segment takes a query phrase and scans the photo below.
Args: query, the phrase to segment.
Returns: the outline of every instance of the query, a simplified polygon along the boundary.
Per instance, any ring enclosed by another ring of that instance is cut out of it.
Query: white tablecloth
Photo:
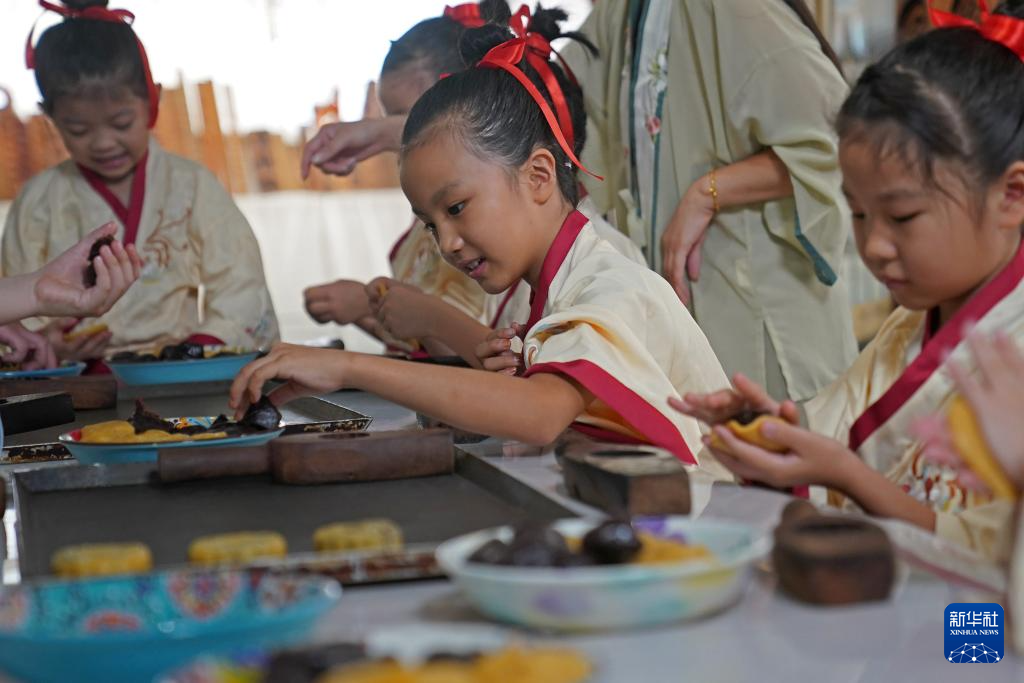
[[[341,328],[335,325],[319,325],[307,316],[303,308],[302,291],[305,287],[341,278],[366,281],[376,276],[389,273],[387,256],[392,244],[411,222],[411,212],[407,201],[399,189],[325,193],[300,191],[236,196],[236,201],[250,222],[260,244],[266,276],[281,327],[283,340],[302,341],[324,336],[342,337],[350,349],[370,351],[380,348],[377,343],[354,327]],[[0,202],[0,227],[4,221],[11,202]]]

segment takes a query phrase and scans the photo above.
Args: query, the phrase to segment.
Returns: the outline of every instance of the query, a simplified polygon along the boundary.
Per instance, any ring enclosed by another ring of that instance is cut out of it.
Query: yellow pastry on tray
[[[467,661],[442,660],[408,667],[390,660],[377,662],[358,663],[337,668],[316,679],[316,683],[580,683],[590,676],[592,669],[588,660],[575,651],[555,648],[533,649],[510,647]]]
[[[259,559],[282,558],[287,554],[287,543],[281,534],[268,531],[257,531],[255,532],[238,532],[207,536],[195,539],[189,546],[188,557],[192,563],[204,565],[247,563]]]
[[[998,497],[1014,500],[1019,497],[1019,492],[1006,474],[1002,466],[990,450],[974,411],[964,398],[958,395],[951,402],[947,412],[947,418],[954,447],[962,459],[969,467],[991,490]]]
[[[63,578],[72,578],[139,573],[151,571],[153,563],[151,552],[147,546],[141,543],[108,543],[106,544],[86,544],[64,547],[55,552],[51,560],[51,568],[56,575]]]
[[[386,519],[369,519],[359,521],[334,523],[318,528],[314,533],[313,539],[315,549],[320,552],[367,550],[379,550],[394,551],[401,550],[403,546],[403,538],[401,530],[393,521]]]
[[[738,438],[746,442],[772,452],[783,453],[789,451],[788,447],[781,445],[763,436],[760,427],[769,422],[785,423],[783,419],[773,415],[763,414],[755,416],[747,413],[728,421],[725,426]],[[712,433],[711,440],[711,446],[715,448],[725,448],[720,438]]]
[[[81,429],[80,443],[107,443],[114,444],[176,442],[191,440],[204,440],[226,438],[227,432],[206,432],[190,436],[183,433],[177,433],[154,429],[147,430],[137,434],[134,427],[130,422],[123,420],[114,420],[86,426]]]

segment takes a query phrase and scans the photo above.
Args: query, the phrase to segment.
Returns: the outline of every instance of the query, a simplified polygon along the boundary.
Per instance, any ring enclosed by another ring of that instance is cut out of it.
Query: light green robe
[[[660,236],[687,187],[712,169],[738,161],[771,147],[788,167],[794,188],[794,198],[723,211],[715,218],[704,244],[701,278],[693,287],[693,313],[728,373],[741,371],[769,387],[780,370],[789,397],[805,401],[847,368],[856,354],[848,298],[838,272],[849,231],[848,209],[843,199],[832,120],[847,93],[847,86],[811,34],[782,0],[674,0],[668,54],[668,80],[657,152],[657,225],[650,225],[650,217],[632,218],[628,140],[622,140],[621,100],[629,86],[629,0],[599,0],[583,29],[600,50],[600,58],[588,58],[575,44],[563,51],[583,86],[587,105],[589,139],[583,162],[606,178],[603,183],[585,179],[594,201],[646,249],[652,266],[661,269]]]

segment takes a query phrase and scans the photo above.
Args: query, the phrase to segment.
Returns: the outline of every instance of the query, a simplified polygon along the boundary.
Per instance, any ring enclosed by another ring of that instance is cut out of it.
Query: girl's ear
[[[559,190],[557,174],[556,160],[549,150],[539,147],[532,152],[530,156],[520,168],[519,174],[521,184],[525,186],[532,200],[538,204],[544,204],[556,197]]]
[[[1024,161],[1016,161],[1007,168],[997,185],[999,220],[1000,227],[1010,230],[1019,230],[1024,223]]]

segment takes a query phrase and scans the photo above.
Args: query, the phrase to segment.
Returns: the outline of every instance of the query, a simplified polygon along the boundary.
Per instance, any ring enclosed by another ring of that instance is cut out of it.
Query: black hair
[[[462,70],[464,66],[459,50],[459,42],[466,28],[455,20],[446,16],[438,16],[421,21],[407,31],[398,39],[392,42],[381,69],[382,76],[411,64],[424,68],[437,77],[445,73],[451,73]],[[481,18],[488,23],[506,25],[512,16],[509,6],[505,0],[482,0],[479,4]]]
[[[914,11],[924,6],[926,0],[906,0],[900,9],[897,21],[897,27],[902,28],[910,18]]]
[[[837,127],[841,140],[868,140],[881,155],[896,154],[908,166],[917,168],[930,183],[935,184],[935,163],[940,160],[954,163],[972,197],[1000,177],[1013,162],[1024,159],[1024,62],[1010,48],[989,39],[973,28],[939,28],[901,45],[864,71],[839,113]],[[1007,0],[997,11],[1019,17],[1024,9],[1024,0]]]
[[[42,32],[35,49],[35,76],[42,98],[42,108],[50,115],[58,98],[75,92],[83,81],[95,80],[127,87],[134,94],[148,99],[147,81],[135,33],[131,27],[125,23],[70,17]],[[63,4],[71,9],[83,10],[89,7],[107,7],[108,0],[64,0]]]
[[[786,5],[797,14],[803,24],[808,28],[818,41],[821,50],[835,66],[841,75],[843,75],[843,69],[841,61],[831,45],[820,29],[804,0],[782,0]]]
[[[558,183],[563,197],[574,206],[578,201],[576,170],[566,153],[561,149],[540,108],[523,86],[510,74],[500,69],[469,68],[439,81],[419,99],[410,112],[403,133],[403,151],[422,143],[440,128],[459,139],[477,156],[503,165],[510,169],[518,169],[538,147],[546,148],[555,158]],[[464,64],[471,67],[481,60],[490,49],[514,37],[508,26],[489,25],[478,29],[466,30],[460,48]],[[584,112],[582,90],[568,78],[558,63],[552,60],[549,64],[566,97],[574,132],[574,153],[578,155],[585,142],[586,117]],[[596,49],[590,41],[577,32],[562,33],[557,25],[568,16],[561,9],[537,7],[529,29],[551,41],[563,37],[579,41],[595,55]],[[551,98],[539,75],[524,59],[517,67],[529,77],[552,107]]]

